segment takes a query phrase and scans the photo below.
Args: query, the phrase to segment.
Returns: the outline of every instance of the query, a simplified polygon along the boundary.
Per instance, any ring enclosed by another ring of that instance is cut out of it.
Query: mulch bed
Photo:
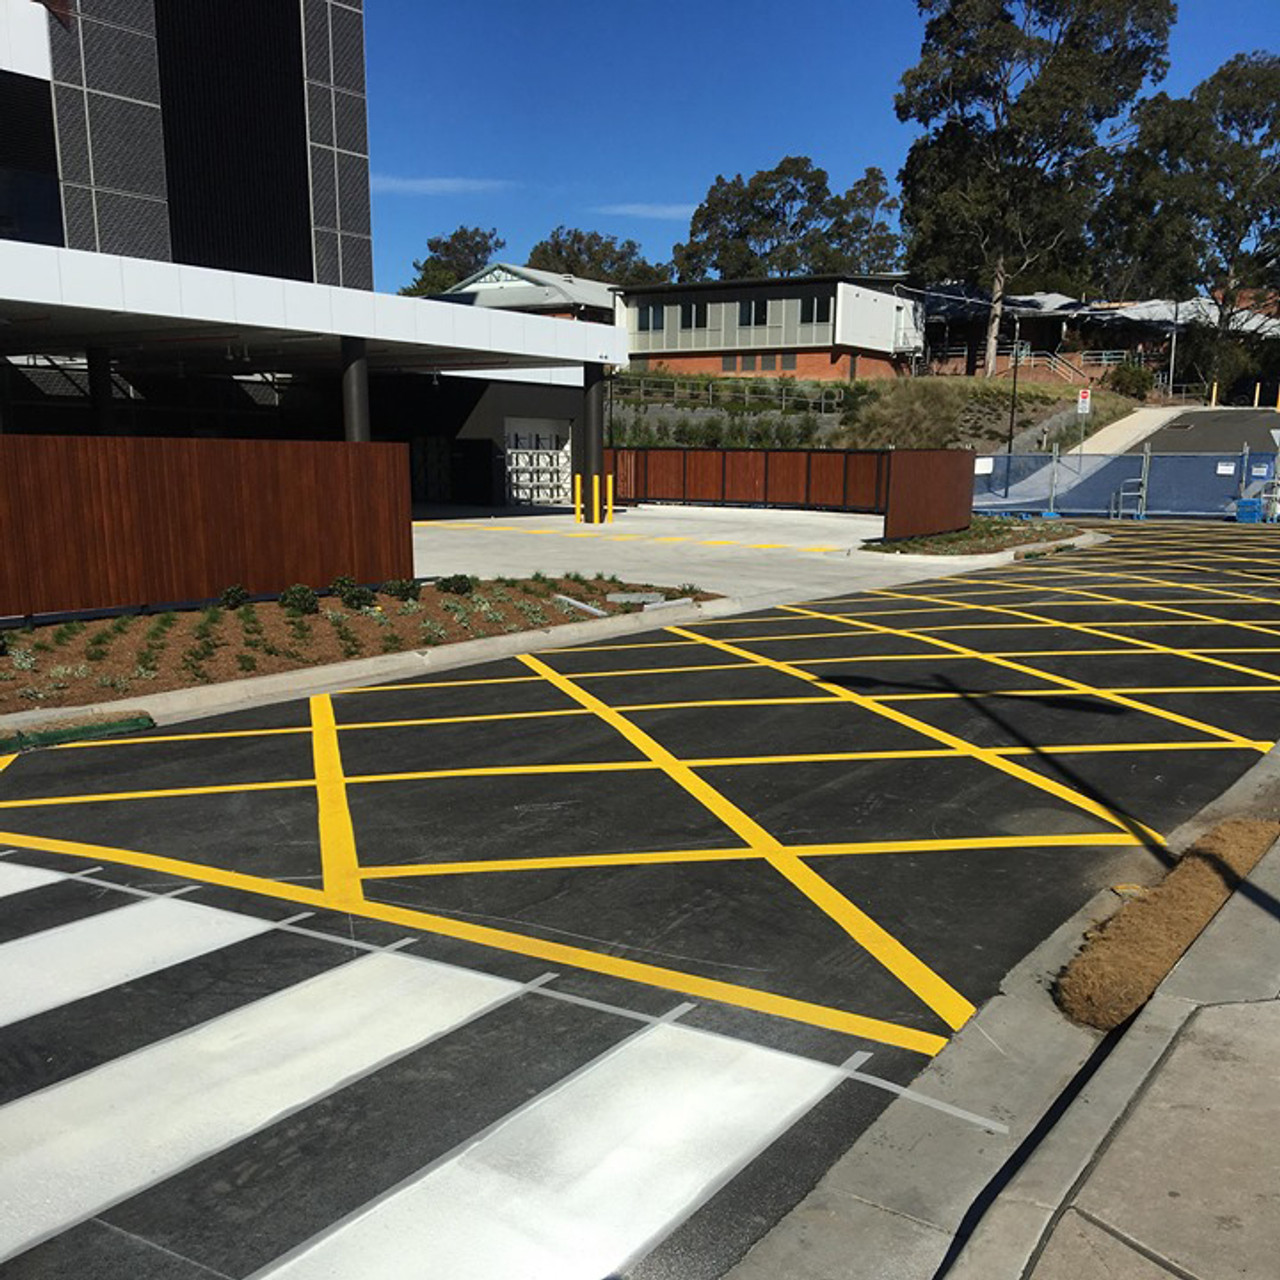
[[[417,602],[378,595],[373,608],[345,608],[335,596],[321,596],[317,614],[291,612],[275,602],[157,614],[127,614],[116,618],[0,632],[0,714],[49,707],[76,706],[468,640],[589,620],[593,615],[553,598],[560,593],[611,613],[634,612],[640,605],[608,603],[607,594],[622,591],[654,591],[671,600],[689,595],[700,601],[714,597],[693,587],[667,588],[619,583],[615,578],[539,578],[478,581],[470,594],[451,594],[426,583]]]
[[[974,518],[970,528],[945,534],[886,542],[864,543],[861,549],[892,554],[968,555],[989,554],[1028,544],[1061,541],[1076,536],[1081,530],[1057,520],[1027,520],[980,516]]]
[[[1224,822],[1200,839],[1155,887],[1126,903],[1115,915],[1086,937],[1085,946],[1060,974],[1053,991],[1061,1008],[1072,1020],[1107,1031],[1121,1025],[1151,997],[1157,987],[1231,894],[1280,835],[1280,822],[1239,819]]]

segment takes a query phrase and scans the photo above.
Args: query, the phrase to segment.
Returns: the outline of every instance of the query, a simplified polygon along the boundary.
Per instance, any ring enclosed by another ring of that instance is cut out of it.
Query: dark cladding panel
[[[61,179],[66,182],[90,185],[90,173],[85,94],[80,89],[57,84],[54,89]]]
[[[343,232],[367,236],[371,234],[370,190],[368,161],[362,157],[339,152],[337,158],[339,222],[340,228]]]
[[[333,65],[333,82],[336,87],[361,94],[365,92],[364,46],[363,19],[361,14],[335,5],[330,5]]]
[[[339,258],[339,238],[336,232],[317,230],[315,236],[316,278],[318,283],[337,286],[341,284],[341,272]]]
[[[345,235],[341,237],[342,287],[369,290],[373,288],[372,248],[371,240],[367,237]]]
[[[170,258],[168,210],[164,202],[138,198],[99,189],[97,196],[98,226],[101,252],[165,261]]]
[[[302,26],[297,0],[165,0],[156,10],[173,254],[178,262],[304,280],[313,280]]]
[[[309,79],[326,83],[331,82],[330,42],[327,0],[303,0],[303,7],[306,43],[305,47],[306,73]]]
[[[82,15],[121,27],[151,35],[155,33],[155,0],[80,0],[80,11]]]
[[[310,142],[328,146],[334,145],[333,130],[333,93],[328,87],[308,82],[307,88],[310,131]]]
[[[312,159],[313,215],[315,227],[323,228],[338,228],[334,151],[321,147],[312,147],[311,151]]]
[[[69,29],[51,16],[49,26],[53,79],[58,82],[79,85],[83,83],[80,37],[78,23],[73,23]]]
[[[149,103],[159,103],[159,85],[156,61],[156,45],[153,37],[98,22],[83,21],[81,25],[84,50],[86,84],[89,89]]]
[[[62,187],[66,233],[66,247],[79,250],[94,251],[98,249],[95,221],[93,192],[89,188],[67,185]]]
[[[159,107],[95,93],[88,95],[94,186],[161,199],[166,195],[166,156]]]
[[[64,244],[51,84],[45,80],[0,70],[0,238],[56,245]]]

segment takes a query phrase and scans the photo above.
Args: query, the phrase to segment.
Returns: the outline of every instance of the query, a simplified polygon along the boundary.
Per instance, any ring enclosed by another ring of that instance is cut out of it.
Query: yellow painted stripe
[[[1107,807],[1076,791],[974,744],[889,706],[878,704],[861,694],[823,681],[819,677],[796,666],[761,656],[755,656],[756,661],[811,683],[843,699],[902,725],[973,758],[1089,813],[1114,826],[1128,830],[1133,824]],[[704,638],[704,642],[724,651],[743,654],[747,653],[728,642]],[[678,627],[667,628],[677,634],[688,634]],[[1163,839],[1153,832],[1147,832],[1155,840]]]
[[[0,801],[0,809],[15,809],[184,797],[296,789],[314,787],[314,779],[302,779],[221,785],[212,785],[155,790],[141,790],[128,792],[81,794],[19,799]]]
[[[410,682],[381,686],[371,686],[355,687],[338,691],[332,696],[344,696],[367,693],[386,692],[397,692],[408,689],[445,688],[484,685],[494,685],[535,682],[535,677],[519,676],[517,677],[496,677],[426,682]]]
[[[554,965],[567,965],[798,1021],[933,1056],[946,1046],[945,1038],[870,1017],[655,966],[438,915],[363,900],[350,909],[365,917],[534,957]],[[299,903],[307,907],[345,909],[324,891],[167,858],[110,847],[0,832],[0,842],[64,855],[119,863]]]
[[[61,751],[123,746],[142,746],[178,742],[297,735],[308,735],[311,731],[309,727],[282,728],[160,735],[141,737],[110,738],[57,744],[52,749]]]
[[[362,873],[364,880],[555,870],[761,860],[768,858],[761,849],[743,847],[611,854],[595,854],[499,859],[433,864],[405,864],[365,868]],[[1034,847],[1129,847],[1141,844],[1140,838],[1120,832],[1106,833],[1055,834],[1044,836],[997,836],[797,846],[786,846],[790,852],[802,857],[873,856],[964,851],[974,849],[1001,849]]]
[[[346,787],[331,697],[322,695],[310,698],[313,750],[318,806],[320,850],[325,893],[332,904],[341,910],[358,910],[363,902],[354,832],[346,794]]]
[[[10,766],[17,757],[16,754],[0,755],[0,772],[2,772]]]
[[[624,716],[536,658],[524,655],[519,659],[565,693],[594,712],[647,757],[659,763],[666,774],[751,847],[761,850],[768,862],[841,927],[953,1028],[961,1027],[975,1011],[972,1004],[794,854],[787,851],[777,839]]]
[[[531,776],[588,773],[643,771],[659,768],[654,762],[647,760],[476,767],[351,776],[344,778],[347,785],[474,777]]]

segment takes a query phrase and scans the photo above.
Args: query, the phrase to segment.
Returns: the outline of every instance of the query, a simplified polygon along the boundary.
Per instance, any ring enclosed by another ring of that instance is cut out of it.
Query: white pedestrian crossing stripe
[[[268,921],[169,898],[153,898],[0,945],[0,1025],[6,1025],[265,932],[274,926]]]
[[[419,1280],[427,1257],[432,1275],[470,1280],[595,1280],[612,1274],[690,1212],[844,1078],[838,1068],[692,1030],[662,1024],[642,1032],[457,1155],[284,1263],[260,1273],[263,1280],[320,1280],[365,1275],[384,1280]]]
[[[0,897],[8,896],[53,884],[66,879],[64,875],[60,873],[0,860]]]

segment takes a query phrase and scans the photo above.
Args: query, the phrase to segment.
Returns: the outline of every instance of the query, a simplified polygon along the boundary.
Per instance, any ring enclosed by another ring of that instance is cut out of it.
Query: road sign
[[[1081,415],[1089,414],[1091,410],[1091,389],[1087,388],[1083,388],[1078,391],[1077,405],[1077,413]]]
[[[1271,436],[1278,450],[1280,450],[1280,429],[1270,429],[1269,433]]]

